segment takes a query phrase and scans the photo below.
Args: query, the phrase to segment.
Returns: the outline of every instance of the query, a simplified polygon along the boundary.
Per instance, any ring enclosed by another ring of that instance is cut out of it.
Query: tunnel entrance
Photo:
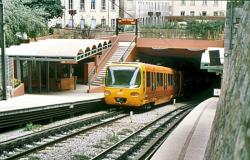
[[[175,70],[182,71],[183,75],[183,89],[184,97],[189,97],[203,93],[206,96],[212,96],[213,94],[213,89],[216,88],[220,88],[221,80],[221,79],[220,75],[216,75],[215,73],[206,72],[208,71],[200,69],[201,56],[204,51],[205,50],[191,51],[176,49],[171,51],[167,50],[160,50],[162,51],[152,49],[148,51],[144,49],[137,49],[137,58],[140,62],[158,65],[174,68]],[[188,54],[185,53],[190,53]]]

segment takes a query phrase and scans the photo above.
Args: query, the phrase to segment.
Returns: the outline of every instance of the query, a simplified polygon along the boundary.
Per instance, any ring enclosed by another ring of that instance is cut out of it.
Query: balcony
[[[161,12],[156,12],[156,16],[158,17],[161,16]]]
[[[148,12],[148,16],[152,17],[153,16],[153,12]]]

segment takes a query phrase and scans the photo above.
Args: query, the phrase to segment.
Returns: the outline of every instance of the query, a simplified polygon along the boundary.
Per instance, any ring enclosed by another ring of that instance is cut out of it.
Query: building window
[[[115,10],[115,0],[112,0],[112,5],[111,9],[114,10]]]
[[[95,0],[91,0],[91,9],[94,10],[95,10]]]
[[[207,6],[207,0],[203,0],[203,6]]]
[[[181,16],[185,16],[185,11],[181,11]]]
[[[107,19],[103,18],[101,20],[101,27],[104,28],[106,27],[106,20]]]
[[[214,0],[214,6],[218,6],[218,0]]]
[[[220,14],[220,16],[224,16],[225,15],[224,12],[221,11]]]
[[[80,11],[84,11],[85,9],[85,0],[80,0]]]
[[[80,21],[80,29],[84,29],[85,21],[85,19],[81,18]]]
[[[186,5],[185,0],[181,0],[181,5]]]
[[[202,16],[207,16],[207,12],[206,11],[202,11]]]
[[[190,11],[190,16],[195,16],[195,12],[194,11]]]
[[[71,18],[73,17],[71,17],[68,22],[68,27],[73,28],[74,26],[74,19]]]
[[[94,29],[96,28],[96,19],[92,18],[91,21],[91,28]]]
[[[69,9],[73,9],[73,0],[69,0]]]
[[[191,0],[190,3],[191,6],[195,6],[195,0]]]
[[[102,0],[101,3],[101,10],[106,10],[106,0]]]
[[[115,26],[115,19],[111,19],[111,26],[114,30]]]
[[[215,11],[214,14],[214,16],[218,16],[218,12]]]

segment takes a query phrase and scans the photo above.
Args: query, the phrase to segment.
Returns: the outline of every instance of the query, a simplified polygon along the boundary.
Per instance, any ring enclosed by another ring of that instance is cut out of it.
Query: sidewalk
[[[93,100],[100,99],[104,98],[104,97],[103,93],[86,93],[86,86],[80,86],[75,90],[56,92],[52,92],[40,94],[26,94],[22,96],[11,98],[7,100],[0,101],[0,113],[2,112],[18,110],[34,108],[45,106],[58,105],[66,103],[76,103],[74,102]]]
[[[174,160],[203,160],[206,148],[209,138],[213,121],[215,114],[218,101],[219,98],[212,97],[204,101],[197,106],[194,110],[190,112],[176,128],[168,137],[161,147],[157,150],[155,154],[153,155],[152,160],[167,160],[165,159]]]

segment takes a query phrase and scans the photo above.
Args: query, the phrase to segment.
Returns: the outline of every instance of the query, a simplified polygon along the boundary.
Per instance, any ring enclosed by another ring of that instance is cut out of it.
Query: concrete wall
[[[232,31],[234,39],[232,42],[233,44],[233,49],[231,54],[230,49],[230,40],[231,42],[230,29],[230,10],[227,11],[226,32],[225,46],[227,57],[225,57],[223,81],[222,84],[222,90],[213,126],[212,132],[206,152],[206,159],[216,160],[225,159],[229,160],[234,159],[243,159],[245,160],[250,159],[250,46],[249,48],[250,40],[250,2],[245,2],[243,9],[234,9],[233,20],[234,27]]]

